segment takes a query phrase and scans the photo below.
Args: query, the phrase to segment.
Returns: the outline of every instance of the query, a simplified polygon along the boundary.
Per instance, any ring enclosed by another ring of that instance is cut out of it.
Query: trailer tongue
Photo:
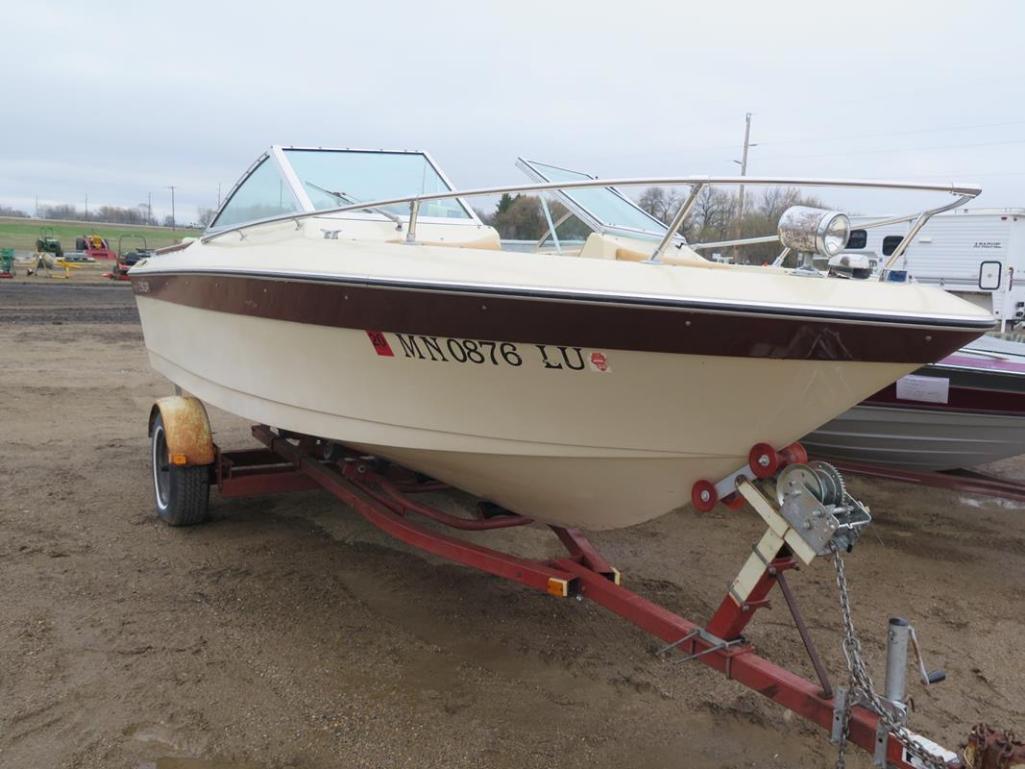
[[[846,748],[853,744],[872,754],[875,766],[906,769],[1008,769],[1025,766],[1025,743],[981,723],[971,730],[961,756],[910,730],[906,677],[910,647],[924,685],[938,684],[946,675],[926,668],[913,626],[898,617],[889,622],[885,687],[878,692],[862,656],[861,645],[852,620],[844,560],[872,519],[867,507],[847,493],[842,477],[832,466],[819,462],[807,463],[803,449],[796,445],[779,452],[762,444],[753,448],[750,465],[731,474],[729,497],[750,505],[767,526],[710,621],[703,626],[671,612],[624,588],[619,574],[576,529],[549,526],[569,552],[565,557],[543,561],[524,559],[437,532],[409,519],[415,514],[451,528],[478,531],[532,524],[532,519],[482,504],[477,518],[456,517],[411,498],[414,494],[444,487],[409,470],[322,439],[254,426],[253,433],[266,449],[221,452],[210,443],[209,432],[193,428],[207,416],[195,398],[164,398],[154,409],[150,425],[154,442],[154,480],[159,515],[170,523],[196,523],[205,517],[206,492],[195,484],[216,483],[223,497],[234,497],[323,488],[359,512],[369,522],[406,543],[433,554],[557,596],[592,600],[663,641],[662,654],[680,654],[679,661],[698,661],[824,728],[838,748],[837,766],[844,766]],[[842,644],[847,667],[846,684],[834,687],[816,650],[784,573],[823,557],[833,562],[844,629]],[[819,680],[811,682],[761,657],[742,633],[778,584]],[[192,459],[213,450],[214,462]],[[695,491],[723,491],[722,482]],[[172,490],[190,488],[190,494],[172,494]]]

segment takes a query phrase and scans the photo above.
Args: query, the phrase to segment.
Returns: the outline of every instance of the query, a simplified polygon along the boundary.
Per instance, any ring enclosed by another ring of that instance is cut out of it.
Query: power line
[[[771,155],[761,156],[765,159],[794,159],[832,157],[840,155],[844,156],[857,155],[884,154],[896,152],[918,152],[936,150],[972,148],[1018,144],[1025,144],[1025,139],[1011,140],[992,142],[945,145],[938,145],[923,147],[910,147],[864,150],[850,150],[826,153],[821,153],[802,155]]]
[[[1006,122],[927,128],[912,129],[901,131],[879,132],[841,136],[823,139],[816,139],[810,136],[779,140],[770,140],[759,142],[763,144],[823,143],[824,142],[854,140],[866,138],[875,138],[892,136],[911,135],[983,128],[1012,126],[1025,124],[1024,120]]]
[[[810,135],[796,138],[759,140],[759,145],[773,145],[802,143],[806,144],[823,143],[895,136],[913,135],[985,128],[1025,125],[1025,120],[992,123],[911,129],[901,131],[881,132],[846,135],[820,138]],[[684,151],[697,152],[726,150],[733,149],[733,144],[690,148]],[[837,154],[849,154],[845,152]]]
[[[1025,170],[1020,171],[1005,171],[983,172],[950,172],[942,174],[900,174],[904,178],[954,178],[963,179],[984,178],[998,176],[1018,176],[1025,175]]]

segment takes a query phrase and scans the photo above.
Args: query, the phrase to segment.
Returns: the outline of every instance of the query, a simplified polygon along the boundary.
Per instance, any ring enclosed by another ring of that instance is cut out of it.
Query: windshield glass
[[[584,209],[604,225],[656,233],[661,236],[666,228],[660,221],[648,215],[614,188],[590,188],[586,189],[566,190],[559,192],[578,206]],[[532,161],[524,161],[543,179],[550,182],[560,182],[583,181],[595,178],[586,174]]]
[[[231,225],[298,211],[299,205],[289,186],[281,176],[276,166],[269,158],[265,158],[240,185],[223,208],[212,226],[218,227]]]
[[[316,209],[320,210],[336,208],[353,203],[448,191],[449,187],[424,154],[368,151],[305,150],[285,149],[284,153]],[[420,216],[456,219],[470,219],[469,214],[455,198],[421,202]],[[375,209],[379,213],[403,216],[408,215],[409,203],[402,203]]]

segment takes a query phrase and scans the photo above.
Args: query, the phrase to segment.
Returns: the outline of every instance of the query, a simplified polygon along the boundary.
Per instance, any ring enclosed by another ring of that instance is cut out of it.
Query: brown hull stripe
[[[864,401],[865,405],[908,408],[935,411],[967,412],[1001,414],[1012,416],[1025,416],[1025,376],[997,371],[955,369],[939,365],[926,367],[914,373],[917,375],[944,378],[950,382],[947,403],[927,403],[904,400],[897,397],[895,383],[887,386]]]
[[[863,401],[862,405],[886,407],[896,407],[938,412],[960,412],[989,413],[1010,416],[1025,416],[1025,396],[1019,393],[999,392],[984,390],[963,389],[950,386],[947,403],[929,403],[910,401],[897,398],[895,386],[892,385]]]
[[[913,325],[876,326],[815,317],[782,317],[753,310],[743,315],[646,305],[549,298],[538,295],[485,295],[434,287],[418,288],[221,274],[132,274],[134,293],[160,300],[220,312],[332,327],[409,333],[421,335],[667,353],[761,358],[924,363],[941,359],[976,338],[985,330],[920,328]]]

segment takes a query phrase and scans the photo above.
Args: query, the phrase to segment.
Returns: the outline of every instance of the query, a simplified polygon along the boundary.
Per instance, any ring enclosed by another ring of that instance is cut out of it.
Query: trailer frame
[[[740,480],[737,490],[770,525],[710,622],[704,625],[671,612],[622,586],[621,573],[609,564],[578,529],[547,525],[567,549],[567,556],[545,560],[526,559],[454,537],[409,519],[415,514],[447,527],[475,531],[531,525],[532,519],[502,510],[481,511],[475,519],[445,513],[411,498],[418,493],[447,487],[400,466],[366,455],[337,443],[255,424],[251,433],[265,448],[230,451],[217,450],[210,477],[223,497],[229,498],[324,489],[355,510],[371,524],[412,547],[558,597],[589,599],[667,644],[660,651],[681,653],[683,660],[695,660],[818,725],[837,741],[842,734],[845,688],[832,688],[783,573],[815,556],[800,552],[800,541],[760,503],[756,481]],[[771,589],[778,584],[820,681],[812,682],[760,656],[742,633],[759,609],[768,605]],[[855,702],[850,708],[846,740],[875,756],[876,764],[904,769],[921,769],[922,763],[913,758],[898,736],[884,729],[877,713]],[[962,758],[915,734],[920,743],[931,746],[950,769],[965,767]],[[765,542],[776,553],[768,559],[758,551]],[[736,591],[753,563],[743,591]]]

